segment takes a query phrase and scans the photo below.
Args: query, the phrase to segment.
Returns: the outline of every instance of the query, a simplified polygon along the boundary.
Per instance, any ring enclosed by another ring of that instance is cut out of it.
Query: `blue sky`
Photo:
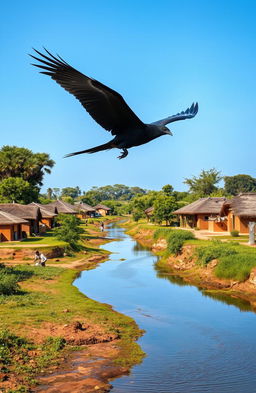
[[[256,3],[252,1],[219,1],[209,2],[197,0],[161,1],[86,1],[17,1],[1,3],[0,29],[1,55],[0,71],[1,85],[0,108],[1,144],[24,146],[36,152],[48,152],[56,163],[51,175],[45,177],[44,189],[51,187],[80,186],[84,191],[95,186],[120,183],[152,189],[159,189],[165,184],[170,183],[178,190],[185,190],[184,178],[199,174],[202,169],[218,168],[225,175],[245,173],[256,177],[255,163],[256,61]],[[199,101],[199,113],[194,119],[171,124],[174,137],[164,136],[146,145],[131,149],[127,158],[121,161],[117,160],[118,150],[62,159],[66,153],[88,148],[107,142],[112,136],[93,121],[77,100],[46,76],[39,74],[36,68],[32,67],[28,55],[33,46],[40,50],[43,46],[60,55],[76,69],[97,79],[121,93],[129,105],[144,122],[152,122],[185,109],[194,101]]]

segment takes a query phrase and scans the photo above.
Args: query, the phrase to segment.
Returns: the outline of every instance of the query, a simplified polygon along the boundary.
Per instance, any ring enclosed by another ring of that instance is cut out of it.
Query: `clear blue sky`
[[[2,2],[0,20],[1,60],[0,66],[1,88],[1,144],[24,146],[36,152],[48,152],[56,163],[51,175],[45,177],[44,188],[51,187],[80,186],[84,191],[93,186],[120,183],[159,190],[164,184],[170,183],[178,190],[184,190],[183,178],[196,175],[203,169],[217,168],[225,175],[245,173],[256,177],[255,163],[256,63],[256,3],[252,1],[206,1],[202,0],[156,1],[120,1],[116,0],[100,1],[77,0],[73,1],[18,1]],[[36,68],[32,67],[27,53],[34,47],[40,50],[43,46],[60,55],[68,62],[82,72],[97,79],[118,91],[143,121],[152,122],[185,109],[194,101],[199,101],[199,114],[192,120],[174,123],[170,127],[175,136],[164,136],[146,145],[131,149],[127,158],[121,161],[117,160],[118,150],[63,159],[66,153],[89,148],[108,141],[112,136],[93,121],[77,100],[46,76],[39,74]]]

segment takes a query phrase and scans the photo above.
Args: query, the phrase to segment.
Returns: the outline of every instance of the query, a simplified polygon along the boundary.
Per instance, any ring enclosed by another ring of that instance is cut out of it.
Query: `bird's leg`
[[[118,155],[118,158],[121,159],[125,158],[128,154],[128,150],[125,148],[122,149],[122,153],[119,157]]]

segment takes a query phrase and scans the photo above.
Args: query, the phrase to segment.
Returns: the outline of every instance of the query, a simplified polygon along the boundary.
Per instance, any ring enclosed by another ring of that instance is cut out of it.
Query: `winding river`
[[[76,286],[89,297],[101,302],[111,304],[116,310],[132,317],[145,332],[138,342],[147,355],[141,364],[133,368],[129,376],[124,376],[111,382],[113,386],[112,393],[207,393],[256,393],[256,316],[246,302],[227,297],[217,299],[209,296],[196,287],[185,284],[181,279],[166,275],[156,270],[154,264],[157,259],[150,251],[142,247],[118,226],[111,224],[108,229],[110,238],[119,239],[102,247],[112,252],[109,260],[93,270],[83,272],[75,282]]]

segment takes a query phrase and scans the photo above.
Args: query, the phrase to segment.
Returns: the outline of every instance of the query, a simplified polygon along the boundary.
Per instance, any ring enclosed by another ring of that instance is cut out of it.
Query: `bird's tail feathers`
[[[112,141],[111,141],[104,144],[97,146],[93,148],[76,152],[70,153],[64,156],[64,158],[65,158],[81,154],[85,153],[89,153],[90,154],[105,150],[108,150],[114,148]]]

